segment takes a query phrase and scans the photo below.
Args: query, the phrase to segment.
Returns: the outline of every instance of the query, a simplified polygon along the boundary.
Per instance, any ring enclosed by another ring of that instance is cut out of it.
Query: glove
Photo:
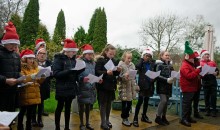
[[[41,75],[41,78],[46,78],[46,74],[45,73]]]
[[[167,83],[172,84],[173,82],[173,78],[168,78],[167,81]]]

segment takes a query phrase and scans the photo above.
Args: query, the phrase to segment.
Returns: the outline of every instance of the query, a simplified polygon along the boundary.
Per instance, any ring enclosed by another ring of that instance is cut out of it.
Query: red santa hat
[[[34,52],[32,50],[28,49],[24,50],[22,50],[21,54],[20,52],[20,57],[23,58],[35,58]]]
[[[64,41],[64,45],[63,50],[66,51],[77,51],[80,49],[77,48],[77,44],[75,43],[76,42],[70,39],[65,39]]]
[[[83,51],[83,54],[90,53],[94,53],[93,47],[89,44],[86,44],[81,47]]]
[[[13,23],[12,22],[8,22],[5,26],[4,31],[5,33],[1,41],[2,45],[12,43],[20,45],[19,37],[16,31],[16,29]]]
[[[46,48],[46,44],[45,41],[41,38],[40,38],[36,40],[35,43],[35,49],[38,50],[41,45],[44,44]]]
[[[142,52],[141,58],[144,58],[142,57],[146,54],[150,54],[153,58],[153,52],[148,48],[146,49]]]
[[[198,52],[196,51],[195,50],[194,54],[196,58],[200,59],[201,58]]]
[[[200,54],[201,59],[205,54],[209,54],[210,53],[206,50],[202,50]]]

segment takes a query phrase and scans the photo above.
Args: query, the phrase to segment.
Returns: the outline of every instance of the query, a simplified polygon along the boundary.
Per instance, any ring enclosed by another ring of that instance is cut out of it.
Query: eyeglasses
[[[37,53],[40,55],[41,54],[42,55],[46,55],[46,53]]]

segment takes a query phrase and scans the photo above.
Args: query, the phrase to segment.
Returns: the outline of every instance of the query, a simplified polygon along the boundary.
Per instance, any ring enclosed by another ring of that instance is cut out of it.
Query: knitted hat
[[[35,58],[34,52],[32,50],[28,49],[24,50],[23,49],[20,55],[21,58],[32,58],[30,57]]]
[[[150,54],[153,58],[153,52],[148,48],[146,49],[142,52],[141,58],[144,58],[142,57],[146,54]]]
[[[210,53],[206,50],[202,50],[200,54],[201,59],[205,54],[209,54]]]
[[[77,48],[77,44],[75,43],[76,42],[70,39],[65,39],[64,41],[64,45],[63,50],[66,51],[77,51],[80,49]]]
[[[187,40],[185,43],[185,52],[184,50],[185,55],[185,59],[191,59],[195,58],[195,56],[194,51],[190,48],[189,43]]]
[[[35,43],[35,49],[38,50],[41,45],[44,44],[46,48],[46,44],[44,40],[40,38],[36,40]]]
[[[6,29],[4,31],[5,33],[1,41],[2,45],[12,43],[20,45],[19,37],[16,31],[16,29],[12,22],[8,22],[5,27],[4,29]]]
[[[83,54],[90,53],[94,53],[93,47],[91,45],[87,44],[84,45],[80,48],[82,48]]]

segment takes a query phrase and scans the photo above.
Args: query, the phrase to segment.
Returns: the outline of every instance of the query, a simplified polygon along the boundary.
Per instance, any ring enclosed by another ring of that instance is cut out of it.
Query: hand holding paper
[[[101,78],[102,80],[103,75],[102,75],[98,77],[94,75],[90,74],[86,77],[90,80],[87,81],[92,84],[96,82],[98,82],[96,83],[100,82]]]
[[[15,119],[19,112],[10,112],[2,111],[4,112],[0,112],[0,124],[4,126],[9,126],[14,119]]]
[[[202,68],[202,71],[200,73],[201,76],[204,76],[206,74],[214,74],[216,69],[216,67],[212,67],[207,65],[206,63]]]
[[[171,78],[174,78],[179,79],[180,77],[180,73],[176,71],[171,71]]]
[[[152,79],[154,79],[159,76],[161,71],[154,72],[149,70],[144,74],[147,76]]]
[[[129,78],[131,79],[135,79],[137,72],[137,70],[134,70],[130,69],[129,72]]]

